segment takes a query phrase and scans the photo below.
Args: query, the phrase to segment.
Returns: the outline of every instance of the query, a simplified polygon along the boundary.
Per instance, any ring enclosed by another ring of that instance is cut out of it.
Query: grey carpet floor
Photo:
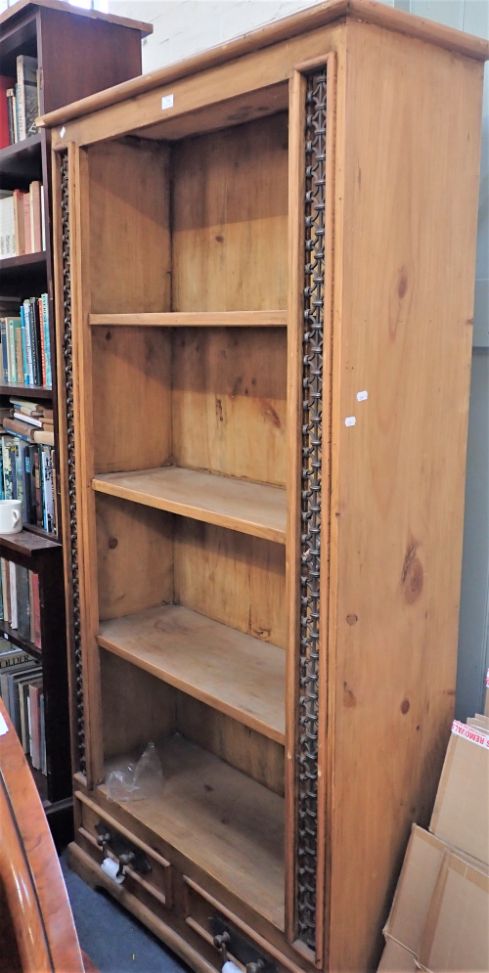
[[[70,869],[63,854],[61,863],[81,947],[101,973],[188,973],[188,969],[174,954],[169,951],[148,931],[104,892],[93,890]]]

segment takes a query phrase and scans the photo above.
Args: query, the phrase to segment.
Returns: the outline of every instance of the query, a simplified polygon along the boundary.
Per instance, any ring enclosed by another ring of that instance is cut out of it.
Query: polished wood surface
[[[2,916],[2,932],[13,935],[15,942],[2,940],[0,969],[14,973],[48,973],[85,973],[71,911],[58,858],[37,791],[24,754],[2,701],[0,699],[0,830],[2,838],[0,844],[0,881],[2,906],[7,907],[10,923]]]
[[[214,327],[218,326],[235,327],[285,327],[287,322],[287,310],[276,310],[254,311],[247,310],[239,311],[185,311],[121,314],[89,314],[89,325],[94,326],[126,326],[157,327]]]

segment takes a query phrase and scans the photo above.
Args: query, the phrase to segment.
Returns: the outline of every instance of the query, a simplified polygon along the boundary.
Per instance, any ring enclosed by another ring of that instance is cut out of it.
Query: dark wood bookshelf
[[[0,14],[0,59],[3,74],[15,78],[17,55],[37,56],[41,80],[39,96],[41,114],[141,74],[141,38],[153,30],[150,25],[75,7],[54,0],[20,1]],[[66,813],[71,794],[71,765],[68,672],[66,643],[65,602],[72,596],[65,592],[61,540],[35,525],[26,525],[21,534],[0,537],[0,555],[37,572],[39,576],[41,605],[42,654],[1,622],[0,636],[42,660],[45,697],[46,745],[48,761],[48,781],[38,772],[34,774],[49,810],[50,821],[54,823],[56,810],[66,837]],[[9,396],[45,400],[52,405],[54,413],[56,458],[60,455],[58,394],[63,393],[58,387],[55,356],[56,340],[54,313],[54,272],[52,259],[51,136],[49,130],[41,129],[26,139],[0,149],[0,188],[10,190],[27,188],[31,180],[38,179],[43,185],[45,218],[46,251],[24,254],[0,260],[1,294],[20,300],[47,293],[49,301],[53,388],[4,383],[0,385],[0,405],[7,405]],[[62,488],[59,467],[56,471],[58,530],[61,537]]]
[[[21,649],[33,657],[36,661],[42,661],[42,650],[37,647],[31,642],[18,634],[17,630],[11,628],[3,619],[0,623],[0,639],[9,643]]]
[[[22,188],[22,184],[29,180],[39,178],[42,170],[41,146],[46,134],[41,130],[22,141],[12,144],[0,149],[0,188],[7,189]]]
[[[15,396],[23,397],[27,399],[32,398],[37,399],[41,398],[49,400],[53,398],[53,390],[54,389],[42,386],[31,386],[5,383],[0,385],[0,395]]]

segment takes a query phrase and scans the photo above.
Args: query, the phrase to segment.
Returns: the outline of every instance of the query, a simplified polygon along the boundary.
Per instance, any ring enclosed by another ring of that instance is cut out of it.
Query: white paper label
[[[368,400],[368,390],[358,391],[356,397],[359,402]]]
[[[162,97],[161,102],[161,106],[162,110],[165,110],[173,108],[174,102],[174,95],[170,94]]]
[[[489,735],[482,734],[476,729],[458,721],[454,721],[452,725],[452,733],[461,737],[485,749],[489,749]]]
[[[345,426],[348,427],[352,427],[356,425],[356,417],[354,416],[350,416],[345,418]]]
[[[5,720],[1,714],[0,715],[0,735],[5,735],[8,731],[8,727]]]
[[[63,139],[66,133],[66,129],[64,125],[59,132],[59,137]]]

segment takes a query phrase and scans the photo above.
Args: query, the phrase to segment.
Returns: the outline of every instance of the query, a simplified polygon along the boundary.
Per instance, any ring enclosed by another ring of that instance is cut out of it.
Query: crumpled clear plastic
[[[120,802],[137,800],[141,800],[157,795],[163,786],[164,778],[161,764],[155,744],[149,741],[137,763],[128,762],[111,770],[106,779],[106,788],[109,799]]]

